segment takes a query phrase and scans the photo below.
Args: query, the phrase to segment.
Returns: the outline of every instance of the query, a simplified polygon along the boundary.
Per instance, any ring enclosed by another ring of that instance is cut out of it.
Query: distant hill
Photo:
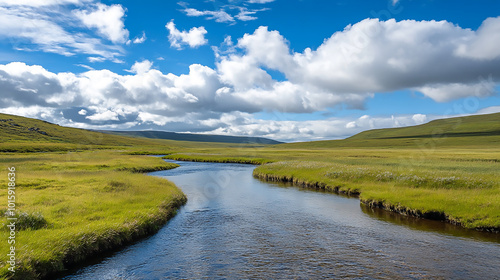
[[[106,133],[116,135],[132,137],[142,137],[154,139],[163,139],[181,141],[209,142],[228,143],[240,143],[273,144],[279,144],[284,142],[275,141],[275,140],[259,137],[226,136],[220,135],[195,134],[183,133],[168,132],[162,131],[114,131],[98,130],[98,132]]]
[[[414,126],[397,128],[379,129],[365,131],[348,138],[352,140],[369,139],[387,139],[420,138],[453,137],[487,136],[500,135],[500,113],[494,113],[496,114],[478,115],[434,120],[425,124]]]
[[[112,134],[108,131],[102,132],[61,126],[41,120],[0,113],[0,152],[24,152],[57,151],[76,150],[105,147],[110,146],[139,146],[162,147],[162,149],[175,146],[192,146],[197,144],[193,142],[180,142],[183,141],[197,141],[212,142],[212,145],[222,145],[246,143],[261,144],[277,144],[281,142],[263,138],[222,136],[212,135],[181,134],[157,132],[128,132],[124,133],[118,132]],[[174,134],[169,138],[166,134]],[[170,139],[178,141],[164,140]]]
[[[435,147],[458,146],[475,146],[479,147],[496,146],[500,146],[500,113],[479,115],[435,120],[421,125],[397,128],[378,129],[365,131],[343,140],[333,140],[293,143],[279,145],[279,147],[300,148],[329,148],[352,147],[403,147],[429,149]]]
[[[158,140],[134,138],[120,136],[100,133],[83,129],[64,127],[41,120],[5,114],[0,114],[0,151],[39,151],[74,149],[84,148],[84,146],[121,146],[144,145],[156,145],[160,144]]]
[[[175,133],[158,131],[136,131],[132,132],[122,131],[94,131],[60,126],[40,120],[5,114],[0,114],[0,151],[43,151],[77,149],[104,146],[114,146],[167,145],[171,146],[184,145],[197,145],[194,141],[210,142],[214,145],[249,143],[256,144],[278,144],[270,147],[285,148],[331,148],[354,147],[400,147],[433,149],[433,147],[470,146],[485,148],[492,146],[500,146],[500,113],[480,115],[435,120],[422,125],[398,128],[380,129],[365,131],[344,140],[335,140],[292,143],[281,143],[267,138]]]

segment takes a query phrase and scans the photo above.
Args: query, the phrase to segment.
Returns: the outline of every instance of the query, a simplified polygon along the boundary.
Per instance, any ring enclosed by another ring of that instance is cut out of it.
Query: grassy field
[[[229,150],[215,149],[201,154],[192,149],[186,151],[184,155],[176,154],[165,156],[172,159],[192,160],[197,158],[202,161],[231,162],[249,162],[254,163],[275,162],[259,166],[254,172],[255,176],[265,180],[276,181],[287,181],[308,187],[322,188],[336,192],[359,194],[361,200],[365,203],[404,214],[436,219],[444,219],[467,228],[472,228],[498,231],[500,227],[500,148],[441,148],[430,151],[423,151],[417,148],[411,149],[392,148],[388,149],[358,148],[326,149],[322,148],[289,150],[274,146],[269,148]]]
[[[185,148],[165,157],[170,159],[227,162],[236,162],[260,164],[271,163],[259,166],[254,172],[255,176],[265,180],[278,181],[289,181],[299,185],[359,195],[362,202],[373,207],[379,207],[407,215],[444,220],[469,228],[496,231],[500,231],[500,114],[477,116],[440,120],[414,127],[367,131],[345,140],[325,141],[283,144],[251,149],[245,148],[233,149],[211,148]]]
[[[4,172],[0,172],[0,195],[2,213],[6,213],[8,197],[8,168],[16,167],[16,205],[18,224],[16,239],[16,257],[18,262],[15,275],[8,271],[6,254],[1,255],[0,278],[35,279],[66,268],[100,252],[113,249],[157,231],[187,198],[170,182],[139,173],[172,168],[177,166],[147,155],[159,154],[171,159],[197,161],[231,162],[257,164],[254,175],[265,180],[293,182],[297,185],[359,195],[362,203],[408,215],[445,220],[469,228],[498,231],[500,227],[500,114],[436,121],[425,125],[409,128],[368,131],[344,140],[268,145],[187,142],[116,136],[57,126],[40,121],[0,114],[0,166]],[[7,241],[10,233],[6,226],[8,217],[4,214],[0,238]],[[0,252],[8,252],[10,244],[0,242]]]
[[[185,196],[171,183],[166,180],[138,173],[174,168],[178,165],[165,162],[158,157],[126,155],[121,151],[97,150],[80,152],[3,154],[0,160],[2,169],[0,180],[0,185],[8,186],[7,168],[15,167],[16,179],[16,215],[17,219],[16,250],[16,259],[18,264],[14,275],[8,269],[6,253],[1,255],[2,265],[0,278],[35,279],[57,271],[104,251],[116,248],[157,231],[175,212],[177,208],[185,202]],[[3,225],[0,231],[0,239],[7,241],[10,232],[7,228],[7,186],[0,193],[0,200],[2,200]],[[8,253],[10,245],[6,242],[0,242],[0,251]]]

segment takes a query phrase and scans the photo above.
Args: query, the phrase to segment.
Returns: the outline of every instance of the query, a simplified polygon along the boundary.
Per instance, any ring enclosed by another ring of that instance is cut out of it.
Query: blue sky
[[[415,125],[443,117],[500,112],[499,82],[500,76],[500,2],[492,0],[472,1],[426,0],[323,1],[312,0],[101,1],[90,0],[0,0],[0,112],[38,118],[68,126],[97,129],[132,130],[152,129],[170,131],[236,135],[263,136],[285,141],[301,141],[344,138],[367,129]]]

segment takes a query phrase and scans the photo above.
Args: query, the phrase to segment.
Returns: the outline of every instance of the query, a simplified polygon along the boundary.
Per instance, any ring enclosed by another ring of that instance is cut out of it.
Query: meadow
[[[322,141],[282,144],[263,147],[226,149],[220,148],[184,148],[164,157],[177,160],[229,162],[263,164],[254,170],[254,176],[264,180],[289,182],[306,187],[319,188],[359,196],[362,203],[407,215],[442,220],[472,229],[493,231],[498,232],[500,228],[500,113],[467,117],[437,120],[423,125],[411,127],[366,131],[344,140]]]
[[[169,181],[139,173],[174,168],[178,165],[165,162],[158,157],[125,155],[122,151],[97,150],[79,152],[3,154],[0,160],[3,169],[15,167],[16,179],[16,221],[17,232],[15,240],[17,265],[14,273],[7,270],[9,266],[5,264],[7,257],[4,253],[1,258],[4,265],[0,271],[0,277],[16,279],[36,279],[47,276],[108,250],[114,249],[156,232],[162,226],[175,214],[177,208],[186,201],[185,196]],[[4,207],[1,212],[3,216],[3,224],[0,233],[0,238],[6,242],[0,242],[0,250],[7,253],[11,245],[7,243],[9,231],[6,227],[8,209]],[[0,184],[7,187],[7,173],[1,172]],[[2,205],[7,205],[7,191],[1,191],[0,200],[5,201]]]
[[[189,142],[125,137],[56,126],[41,121],[0,114],[0,140],[1,186],[5,186],[0,192],[4,216],[0,239],[7,240],[10,233],[7,227],[8,168],[16,167],[16,215],[18,219],[16,257],[18,262],[15,275],[8,271],[6,254],[1,255],[0,277],[10,279],[37,279],[68,268],[102,252],[116,249],[158,231],[187,199],[182,192],[167,180],[141,174],[147,172],[174,168],[178,166],[147,155],[164,155],[167,159],[215,162],[233,162],[259,165],[254,172],[254,176],[263,180],[290,182],[300,186],[359,196],[361,203],[407,215],[441,220],[460,225],[466,228],[499,232],[500,226],[500,114],[436,121],[425,125],[408,128],[367,131],[344,140],[324,141],[271,145]],[[8,253],[10,244],[0,241],[0,250]]]

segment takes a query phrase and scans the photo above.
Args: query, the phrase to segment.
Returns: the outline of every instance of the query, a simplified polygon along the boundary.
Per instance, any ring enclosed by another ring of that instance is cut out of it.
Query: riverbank
[[[88,151],[61,153],[2,154],[2,168],[6,171],[0,180],[1,186],[8,186],[7,168],[15,167],[16,173],[15,213],[16,220],[15,243],[10,245],[7,241],[9,235],[7,209],[2,209],[2,219],[3,225],[0,234],[1,239],[6,241],[0,243],[1,259],[0,279],[36,279],[45,278],[107,251],[115,250],[158,231],[176,212],[178,208],[186,202],[186,196],[172,183],[164,179],[148,176],[140,173],[176,168],[176,164],[168,163],[156,157],[128,155],[116,150]],[[6,263],[10,246],[15,246],[15,272],[9,271],[10,265]],[[7,187],[0,194],[0,200],[7,202],[8,196]]]
[[[405,215],[448,222],[465,228],[500,233],[499,215],[500,211],[499,207],[498,184],[492,180],[478,179],[456,176],[448,176],[444,173],[422,174],[392,171],[374,167],[355,168],[351,166],[320,162],[286,161],[259,166],[254,171],[254,176],[265,181],[284,182],[289,182],[302,187],[327,190],[332,192],[351,195],[359,197],[360,202],[371,207],[375,207]]]
[[[436,151],[419,160],[415,160],[415,155],[419,155],[420,150],[396,149],[391,150],[381,149],[344,149],[335,151],[329,150],[287,150],[286,158],[280,150],[268,149],[244,149],[223,151],[214,149],[198,153],[194,152],[168,155],[163,158],[186,161],[256,164],[260,166],[255,169],[254,176],[265,181],[291,183],[297,186],[324,190],[339,194],[359,197],[361,203],[373,208],[379,208],[403,215],[442,221],[469,229],[500,233],[500,184],[496,167],[500,162],[494,158],[497,153],[474,149],[461,150],[445,149]],[[291,158],[294,160],[282,160]]]

